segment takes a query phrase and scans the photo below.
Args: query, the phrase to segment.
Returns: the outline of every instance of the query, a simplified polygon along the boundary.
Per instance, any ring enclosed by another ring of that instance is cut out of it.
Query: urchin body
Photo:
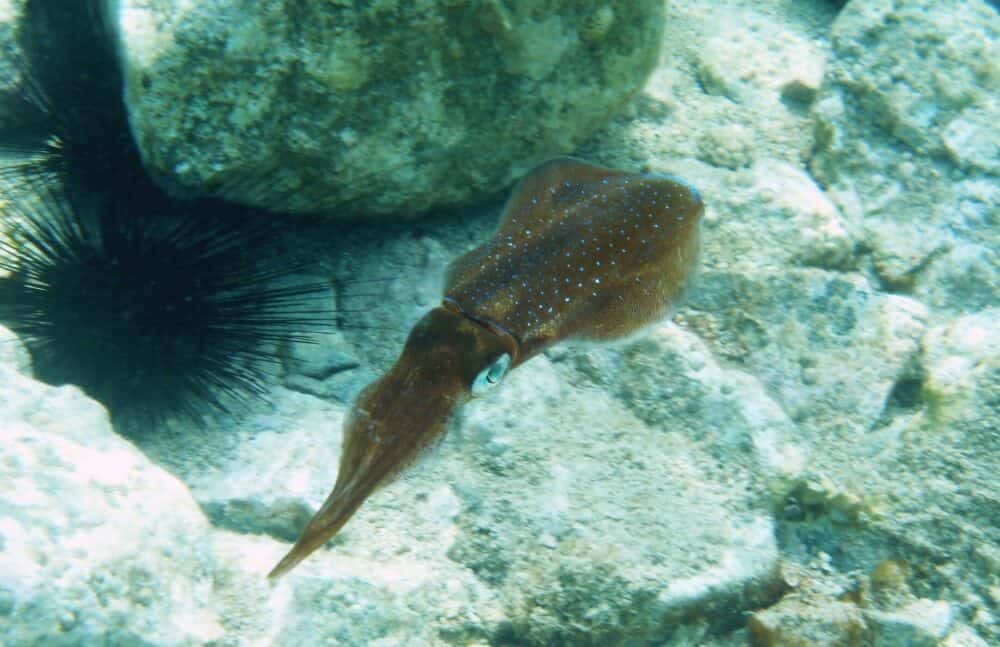
[[[323,325],[316,315],[325,284],[294,279],[299,267],[273,251],[278,226],[264,216],[235,222],[218,213],[177,213],[177,204],[144,205],[136,212],[122,211],[122,205],[74,200],[40,184],[31,199],[14,204],[19,225],[12,242],[0,244],[0,267],[11,273],[0,296],[0,318],[25,339],[32,354],[37,376],[50,383],[76,383],[118,416],[151,420],[179,412],[195,419],[212,409],[221,410],[262,392],[265,373],[260,362],[276,362],[274,343],[301,339]]]

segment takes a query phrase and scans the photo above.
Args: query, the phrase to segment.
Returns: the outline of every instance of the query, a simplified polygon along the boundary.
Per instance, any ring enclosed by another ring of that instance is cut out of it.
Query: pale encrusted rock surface
[[[703,625],[717,629],[741,625],[739,609],[773,600],[781,588],[769,511],[768,483],[779,480],[802,458],[788,444],[789,421],[746,375],[720,370],[698,339],[666,324],[621,347],[588,350],[570,347],[548,359],[534,360],[531,370],[512,374],[507,389],[469,405],[457,434],[468,447],[458,459],[466,464],[455,487],[465,506],[449,556],[499,588],[517,640],[531,644],[623,645],[630,640],[651,643],[668,639],[681,619],[709,610]],[[662,405],[689,409],[689,417],[653,410],[658,399]],[[656,387],[675,389],[669,405]],[[647,389],[645,393],[627,387],[631,379]],[[658,367],[674,379],[665,384]]]
[[[818,583],[830,589],[814,603],[802,626],[815,628],[838,614],[837,602],[884,559],[899,558],[908,564],[907,581],[921,597],[949,607],[948,637],[922,631],[917,615],[903,604],[879,610],[909,626],[881,632],[867,606],[850,603],[846,615],[860,619],[861,637],[882,642],[895,633],[918,645],[934,639],[963,645],[972,632],[989,643],[999,636],[997,579],[997,456],[1000,451],[995,343],[1000,291],[998,224],[1000,184],[993,162],[998,154],[995,126],[998,90],[998,12],[986,3],[855,1],[824,23],[814,20],[835,3],[799,3],[794,11],[764,3],[733,8],[752,32],[770,36],[715,50],[711,38],[717,22],[699,22],[700,3],[672,4],[668,30],[703,45],[674,55],[671,66],[654,72],[642,104],[586,148],[618,164],[639,163],[696,180],[708,202],[701,269],[680,319],[703,338],[716,357],[755,376],[795,424],[809,462],[777,508],[779,545],[789,564],[806,566],[794,587]],[[822,83],[777,94],[775,74],[813,68],[808,51],[825,60]],[[799,65],[772,66],[797,41],[812,44],[798,50]],[[833,644],[851,638],[850,618],[834,622]],[[820,645],[823,630],[787,636]],[[768,633],[761,644],[784,644]],[[793,37],[775,37],[775,29],[793,32]],[[616,150],[615,141],[628,140],[627,150]],[[746,61],[762,62],[745,74]]]
[[[358,215],[417,213],[432,207],[465,204],[499,192],[540,159],[571,150],[614,114],[639,90],[656,61],[663,30],[663,3],[659,0],[612,3],[601,0],[560,0],[544,3],[521,0],[396,0],[371,3],[327,2],[243,2],[235,0],[110,0],[112,22],[117,25],[131,126],[147,166],[166,187],[178,193],[218,194],[240,202],[276,209]]]
[[[0,518],[0,641],[7,645],[155,644],[160,645],[201,644],[224,636],[218,612],[209,605],[213,590],[212,530],[185,486],[146,458],[111,430],[105,410],[74,387],[52,388],[33,381],[5,361],[0,366]],[[3,338],[4,356],[11,352],[11,339]]]
[[[813,109],[816,146],[810,167],[850,220],[861,223],[871,255],[872,270],[886,289],[912,291],[933,307],[974,311],[1000,301],[1000,128],[1000,15],[984,0],[960,2],[865,0],[848,4],[833,25],[831,35],[833,51],[822,88]]]
[[[110,429],[105,410],[75,388],[45,386],[14,370],[22,352],[6,331],[0,341],[0,482],[0,641],[5,645],[146,645],[331,644],[366,645],[439,644],[439,634],[482,636],[494,631],[501,617],[491,592],[464,569],[443,558],[448,543],[428,536],[423,551],[367,554],[357,559],[347,558],[314,576],[273,586],[263,576],[285,548],[280,542],[254,534],[235,534],[213,528],[186,486]],[[453,498],[444,487],[437,497]]]
[[[793,424],[750,376],[721,368],[698,338],[667,323],[639,339],[608,349],[570,348],[552,358],[537,358],[492,395],[470,404],[441,446],[369,501],[331,545],[281,581],[276,594],[296,617],[273,634],[282,638],[302,635],[315,605],[329,605],[324,596],[351,586],[350,606],[388,604],[383,598],[401,595],[397,586],[416,588],[406,602],[412,630],[421,614],[435,614],[440,604],[452,610],[438,621],[436,632],[503,643],[617,644],[636,636],[647,642],[668,638],[677,620],[711,607],[702,629],[720,630],[740,626],[742,610],[774,600],[782,588],[770,509],[773,497],[801,467],[804,457],[792,438]],[[289,541],[328,492],[336,472],[344,408],[320,404],[305,394],[277,392],[276,407],[247,418],[234,439],[212,435],[194,452],[186,436],[145,443],[145,449],[179,472],[217,525],[245,533],[265,533]],[[684,425],[669,424],[677,412],[655,411],[657,392],[642,397],[627,388],[615,393],[609,374],[639,383],[660,384],[656,366],[662,366],[687,386],[675,404],[691,409]],[[351,624],[345,619],[329,622],[329,636]],[[385,629],[380,614],[368,619],[372,631]]]

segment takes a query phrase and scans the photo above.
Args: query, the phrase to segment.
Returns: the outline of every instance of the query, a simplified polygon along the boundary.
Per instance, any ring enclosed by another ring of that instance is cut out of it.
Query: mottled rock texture
[[[914,292],[932,306],[971,311],[1000,301],[1000,183],[1000,46],[1000,14],[983,0],[964,2],[865,0],[847,4],[832,27],[831,41],[833,52],[822,88],[813,109],[816,142],[811,168],[850,220],[861,223],[871,254],[872,270],[886,289]]]
[[[280,582],[279,590],[293,597],[290,605],[331,605],[320,597],[350,585],[360,600],[398,594],[394,579],[426,581],[407,603],[414,612],[433,614],[443,595],[456,616],[439,621],[440,631],[465,632],[494,641],[509,639],[529,644],[626,644],[635,637],[651,643],[671,636],[682,617],[700,616],[705,629],[725,630],[742,624],[741,611],[774,600],[782,588],[770,512],[772,497],[802,465],[790,421],[749,376],[719,367],[699,339],[667,324],[638,340],[610,350],[568,349],[552,359],[537,358],[493,396],[472,403],[441,446],[391,485],[378,492],[330,545]],[[276,410],[246,419],[236,439],[212,436],[197,452],[183,449],[191,439],[167,438],[145,448],[181,474],[215,524],[243,533],[265,533],[289,542],[329,490],[339,451],[343,407],[323,407],[306,395],[281,392]],[[366,620],[369,631],[384,630],[382,619]],[[620,374],[625,387],[608,378]],[[432,594],[443,580],[448,589]]]
[[[437,644],[439,634],[477,638],[495,632],[502,618],[490,592],[466,570],[442,558],[447,542],[428,538],[426,550],[390,557],[383,553],[339,561],[335,569],[292,585],[270,586],[263,575],[284,548],[278,542],[252,534],[240,524],[239,509],[230,512],[227,525],[243,532],[237,535],[212,527],[184,485],[111,430],[105,411],[74,387],[54,388],[35,382],[14,368],[26,369],[25,352],[5,329],[0,328],[0,478],[0,639],[4,645],[193,645],[259,642],[276,645],[329,644],[362,645]],[[198,451],[193,451],[185,464],[190,473],[197,473]],[[212,455],[205,455],[200,469],[211,472]],[[253,532],[271,532],[271,527],[255,526]]]
[[[241,202],[277,209],[341,214],[416,213],[434,206],[464,204],[500,191],[540,159],[573,149],[636,94],[656,61],[663,31],[663,3],[658,0],[612,3],[601,0],[481,0],[382,1],[373,3],[212,0],[109,0],[114,23],[118,26],[131,126],[148,168],[163,185],[177,193],[218,194]]]
[[[111,430],[105,410],[74,387],[51,388],[20,374],[6,360],[0,363],[0,483],[0,642],[9,645],[149,644],[164,645],[198,644],[224,636],[217,612],[211,606],[213,564],[210,526],[183,484],[156,466]],[[15,353],[10,336],[0,338],[4,356]]]

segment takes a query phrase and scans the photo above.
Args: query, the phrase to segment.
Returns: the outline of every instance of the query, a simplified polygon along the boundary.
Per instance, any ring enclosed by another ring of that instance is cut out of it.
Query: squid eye
[[[511,359],[509,354],[504,353],[491,363],[482,369],[476,376],[471,385],[471,393],[474,395],[480,395],[501,382],[509,367]]]

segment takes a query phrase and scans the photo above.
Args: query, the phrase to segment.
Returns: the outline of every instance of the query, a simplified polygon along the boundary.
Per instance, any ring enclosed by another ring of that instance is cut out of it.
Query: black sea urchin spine
[[[330,291],[325,283],[297,279],[300,266],[274,251],[280,233],[274,216],[240,213],[242,221],[234,221],[222,212],[236,210],[225,205],[197,203],[196,214],[167,199],[132,212],[116,201],[75,199],[39,182],[30,195],[9,204],[18,223],[11,241],[0,242],[0,268],[12,274],[0,283],[0,319],[27,342],[38,378],[54,384],[74,383],[105,404],[116,418],[150,422],[178,413],[196,420],[213,410],[225,410],[263,392],[266,373],[261,363],[277,362],[275,345],[306,340],[309,334],[328,327],[321,298]]]
[[[10,84],[19,88],[17,95],[8,100],[19,105],[20,120],[17,131],[0,136],[0,147],[28,162],[11,166],[16,173],[54,175],[67,184],[74,184],[85,190],[114,183],[131,183],[133,191],[155,189],[143,172],[139,154],[130,136],[125,108],[120,96],[121,80],[109,34],[102,20],[101,0],[27,0],[20,26],[20,50],[14,60],[20,66],[19,77]]]
[[[23,103],[35,112],[34,129],[0,137],[0,146],[22,155],[0,168],[4,206],[0,210],[9,238],[0,237],[0,269],[10,274],[0,281],[0,322],[17,332],[29,346],[37,378],[55,384],[74,383],[107,406],[115,419],[132,429],[178,415],[197,420],[214,411],[225,411],[265,392],[266,364],[278,362],[278,345],[304,340],[309,334],[333,327],[324,298],[331,291],[325,283],[300,279],[304,264],[292,261],[280,250],[281,228],[287,219],[209,200],[180,201],[169,198],[148,179],[128,130],[110,50],[80,28],[89,4],[28,0]]]

